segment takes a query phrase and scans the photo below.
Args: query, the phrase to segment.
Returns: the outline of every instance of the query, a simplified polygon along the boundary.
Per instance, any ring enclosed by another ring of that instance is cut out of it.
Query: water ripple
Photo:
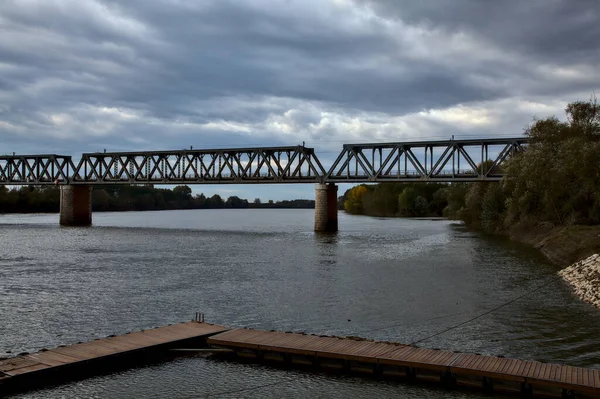
[[[422,346],[599,367],[600,312],[577,299],[566,285],[559,281],[475,321],[431,338],[438,332],[471,319],[528,292],[554,276],[556,269],[532,250],[507,241],[482,237],[447,221],[386,219],[382,220],[340,214],[340,232],[336,235],[315,235],[312,231],[312,210],[273,211],[204,211],[95,214],[93,229],[59,229],[56,215],[0,215],[0,356],[47,348],[191,319],[196,310],[206,313],[208,321],[236,326],[343,335],[358,335],[376,339],[410,342],[423,339]],[[104,397],[134,398],[143,397],[241,397],[414,398],[477,397],[470,393],[450,392],[386,382],[281,370],[262,366],[226,362],[199,356],[93,378],[18,396],[23,398]]]

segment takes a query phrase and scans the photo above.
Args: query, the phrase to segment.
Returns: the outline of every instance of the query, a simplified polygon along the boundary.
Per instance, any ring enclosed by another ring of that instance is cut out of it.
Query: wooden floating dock
[[[600,398],[600,370],[531,361],[421,348],[399,344],[344,338],[244,329],[234,329],[210,337],[207,341],[210,346],[232,349],[237,356],[269,361],[277,361],[289,365],[307,365],[315,367],[367,373],[380,377],[398,377],[413,381],[433,381],[449,388],[462,386],[482,389],[489,392],[495,391],[517,393],[527,396],[578,398]]]
[[[113,336],[95,340],[90,342],[60,347],[31,354],[24,354],[11,358],[0,360],[0,397],[8,393],[39,386],[88,375],[114,370],[116,365],[126,366],[128,360],[138,363],[142,361],[153,360],[151,354],[160,354],[163,359],[165,352],[174,347],[180,348],[185,345],[194,347],[205,346],[205,341],[208,336],[228,330],[226,327],[198,322],[186,322],[142,331],[134,332],[119,336]]]
[[[449,388],[464,387],[492,392],[509,392],[529,396],[575,398],[600,398],[600,370],[539,362],[415,347],[396,343],[371,341],[357,338],[346,338],[246,329],[232,329],[199,321],[194,321],[94,340],[90,342],[60,347],[31,354],[21,354],[12,358],[0,360],[0,396],[45,385],[114,371],[145,362],[166,359],[179,352],[171,350],[184,348],[195,349],[208,347],[227,352],[226,356],[234,356],[253,360],[275,362],[286,367],[309,367],[315,370],[321,369],[369,374],[377,378],[397,378],[411,382],[429,382]]]

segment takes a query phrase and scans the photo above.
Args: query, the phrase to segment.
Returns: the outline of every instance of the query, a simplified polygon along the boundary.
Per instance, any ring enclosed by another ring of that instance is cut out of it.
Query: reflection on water
[[[93,228],[58,228],[57,215],[0,215],[0,355],[34,350],[191,319],[196,311],[205,312],[208,321],[229,325],[327,334],[352,335],[404,342],[420,340],[472,318],[535,289],[553,279],[557,270],[532,249],[506,241],[480,237],[449,221],[365,218],[341,214],[339,234],[313,234],[312,210],[201,210],[133,213],[95,213]],[[469,393],[452,393],[399,384],[273,369],[263,366],[223,362],[201,356],[100,377],[24,395],[28,397],[233,397],[474,397]],[[423,346],[599,367],[600,312],[576,299],[565,284],[556,279],[546,287],[467,325],[423,341]]]

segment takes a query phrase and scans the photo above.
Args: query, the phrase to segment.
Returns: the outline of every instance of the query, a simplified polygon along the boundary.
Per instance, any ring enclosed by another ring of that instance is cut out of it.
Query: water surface
[[[57,215],[0,215],[0,356],[47,348],[191,319],[196,311],[205,312],[207,321],[231,326],[356,336],[409,343],[422,340],[420,346],[600,367],[600,312],[576,298],[565,283],[555,278],[556,268],[527,246],[480,236],[450,221],[371,218],[340,214],[340,232],[335,235],[313,234],[313,210],[195,210],[150,212],[95,213],[93,228],[59,228]],[[325,397],[346,398],[389,397],[476,397],[470,393],[441,391],[395,383],[282,370],[262,366],[219,361],[199,356],[94,378],[22,395],[27,398],[92,397]],[[507,303],[503,307],[458,328],[427,338]]]

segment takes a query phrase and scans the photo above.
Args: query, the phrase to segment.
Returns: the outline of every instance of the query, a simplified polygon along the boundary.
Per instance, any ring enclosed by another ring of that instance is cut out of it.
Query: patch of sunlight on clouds
[[[59,126],[63,126],[72,122],[72,118],[68,115],[64,113],[60,113],[62,114],[55,114],[49,115],[49,118],[53,125]]]
[[[203,129],[210,130],[216,130],[232,132],[243,132],[248,133],[252,132],[252,128],[248,125],[234,122],[227,121],[221,120],[223,121],[210,122],[203,124],[196,125],[194,124],[189,124],[190,125],[194,125]],[[188,125],[187,123],[183,125]]]
[[[540,65],[537,69],[539,73],[547,79],[554,79],[563,80],[571,82],[578,81],[585,82],[592,76],[600,76],[596,68],[591,68],[587,66],[578,66],[576,65],[568,67],[564,66],[548,65]]]
[[[330,3],[335,6],[338,7],[342,8],[346,8],[351,6],[355,4],[350,0],[330,0]]]
[[[469,107],[463,105],[459,105],[454,107],[439,110],[433,109],[419,112],[418,116],[420,116],[442,122],[455,124],[463,126],[481,126],[495,124],[497,121],[488,109],[481,108]]]
[[[121,109],[109,107],[101,107],[98,111],[102,114],[107,114],[113,116],[115,116],[122,119],[138,119],[141,117],[133,111],[132,110],[128,110],[126,111]]]
[[[551,101],[543,103],[542,102],[522,100],[518,100],[516,103],[516,107],[521,111],[535,115],[555,115],[560,116],[561,112],[565,107],[566,104],[564,102],[556,101]]]

